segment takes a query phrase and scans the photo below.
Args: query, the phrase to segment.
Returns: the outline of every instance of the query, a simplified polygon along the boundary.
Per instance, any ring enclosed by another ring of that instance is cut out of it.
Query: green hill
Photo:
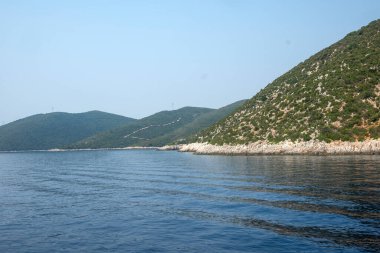
[[[0,151],[31,150],[43,150],[61,147],[88,137],[97,133],[127,124],[136,120],[129,118],[113,114],[97,111],[91,111],[89,112],[72,114],[59,112],[43,114],[39,114],[18,120],[0,127]]]
[[[221,120],[234,111],[247,100],[241,100],[236,102],[218,109],[203,114],[196,118],[191,122],[181,127],[162,136],[155,138],[153,144],[155,146],[161,146],[169,144],[174,144],[184,143],[188,142],[188,139],[193,139],[192,137],[198,132],[207,128]]]
[[[376,20],[357,31],[351,33],[341,40],[311,57],[275,80],[262,90],[235,112],[217,124],[199,134],[197,140],[199,142],[208,142],[212,144],[245,144],[263,140],[275,143],[286,140],[299,141],[318,140],[328,142],[337,140],[352,141],[380,138],[380,20]]]
[[[189,123],[201,115],[211,111],[214,109],[191,107],[185,107],[178,110],[168,111],[163,111],[141,119],[131,124],[97,134],[81,141],[73,145],[69,145],[68,148],[111,148],[133,146],[155,146],[153,140],[158,137],[162,136],[183,126]]]
[[[225,117],[244,102],[240,101],[217,110],[213,109],[193,107],[185,107],[177,110],[160,112],[119,128],[97,134],[86,139],[80,141],[74,145],[69,145],[68,148],[109,148],[135,146],[162,146],[174,142],[178,140],[182,140],[195,133],[210,126]]]

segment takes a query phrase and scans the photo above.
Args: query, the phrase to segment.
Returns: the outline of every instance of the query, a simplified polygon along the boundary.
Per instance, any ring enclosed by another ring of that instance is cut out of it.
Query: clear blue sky
[[[380,17],[380,0],[317,0],[270,1],[238,0],[142,0],[121,1],[110,0],[66,1],[0,0],[0,125],[29,115],[54,111],[81,112],[95,109],[137,118],[143,117],[162,110],[176,109],[187,105],[217,108],[241,99],[249,98],[274,79],[310,56],[340,39],[346,34]]]

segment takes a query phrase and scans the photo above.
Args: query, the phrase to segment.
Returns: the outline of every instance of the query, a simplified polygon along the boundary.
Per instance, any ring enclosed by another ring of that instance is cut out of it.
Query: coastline
[[[44,150],[20,150],[0,151],[0,153],[8,153],[35,152],[61,152],[80,151],[93,151],[112,150],[158,150],[162,147],[148,147],[136,146],[132,146],[134,147],[130,147],[112,148],[98,148],[90,149],[92,148],[84,149],[61,149],[57,148]]]
[[[36,152],[59,152],[82,151],[120,150],[146,150],[169,151],[190,152],[199,155],[241,155],[245,156],[254,155],[353,155],[357,154],[376,155],[380,155],[380,139],[368,140],[360,142],[349,142],[337,141],[329,143],[318,141],[296,142],[286,141],[274,144],[264,141],[255,142],[245,145],[215,145],[207,143],[196,143],[173,145],[168,145],[161,147],[146,147],[138,146],[130,147],[108,148],[80,149],[57,149],[59,148],[44,150],[27,150],[5,151],[0,151],[0,153]]]
[[[286,141],[275,144],[262,141],[244,145],[221,145],[221,146],[205,143],[197,143],[174,145],[168,145],[158,149],[161,150],[176,150],[180,152],[190,152],[201,155],[344,155],[367,154],[376,155],[380,154],[380,139],[375,140],[370,140],[359,142],[349,142],[337,141],[329,143],[317,141],[295,142]]]

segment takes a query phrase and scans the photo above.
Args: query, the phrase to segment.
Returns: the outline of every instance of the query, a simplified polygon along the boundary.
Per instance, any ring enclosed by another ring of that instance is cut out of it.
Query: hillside
[[[162,111],[147,117],[146,117],[126,126],[97,134],[81,141],[73,145],[69,145],[68,148],[111,148],[133,146],[155,146],[153,140],[179,128],[191,122],[196,118],[203,114],[208,113],[214,109],[191,107],[185,107],[180,109],[171,111]]]
[[[239,101],[230,105],[224,107],[217,110],[213,109],[193,107],[185,107],[177,110],[160,112],[119,128],[97,134],[79,142],[74,145],[69,145],[68,148],[109,148],[135,146],[162,146],[179,140],[180,141],[195,133],[208,127],[225,117],[233,111],[239,106],[242,105],[243,101]]]
[[[360,141],[380,138],[380,20],[377,20],[357,31],[351,33],[341,40],[327,48],[319,52],[275,80],[257,94],[234,113],[197,136],[197,142],[207,142],[213,144],[245,144],[263,141],[274,143],[285,141],[317,141],[328,142],[340,140],[345,141]]]
[[[200,131],[205,129],[216,123],[221,120],[234,111],[245,102],[248,100],[241,100],[236,102],[212,111],[203,114],[196,118],[191,122],[181,127],[162,136],[155,138],[153,142],[153,146],[160,146],[169,144],[174,143],[183,143],[188,142],[188,139],[192,139],[192,136]]]
[[[0,127],[0,151],[29,150],[37,150],[57,148],[61,147],[88,137],[97,133],[127,124],[136,120],[129,118],[113,114],[97,111],[91,111],[84,113],[66,113],[58,112],[43,114],[38,114],[9,123]]]

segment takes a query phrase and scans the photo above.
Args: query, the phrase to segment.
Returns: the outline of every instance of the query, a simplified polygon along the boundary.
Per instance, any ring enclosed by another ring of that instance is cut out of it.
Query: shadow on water
[[[309,238],[315,240],[317,240],[321,243],[325,243],[329,241],[345,246],[352,247],[359,247],[369,251],[378,252],[380,249],[380,235],[361,233],[363,234],[354,233],[347,231],[333,231],[316,227],[302,227],[278,224],[258,219],[233,216],[225,216],[201,211],[183,210],[167,210],[163,213],[167,212],[195,219],[200,219],[216,221],[226,223],[236,224],[242,226],[250,227],[267,230],[284,235]]]

